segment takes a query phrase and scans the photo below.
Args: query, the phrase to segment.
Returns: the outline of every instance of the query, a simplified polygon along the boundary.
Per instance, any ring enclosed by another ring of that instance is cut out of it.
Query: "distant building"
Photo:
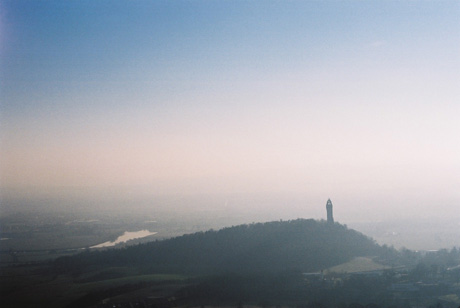
[[[330,223],[334,223],[333,214],[333,207],[332,203],[330,199],[328,199],[327,202],[326,206],[327,212],[327,222]]]

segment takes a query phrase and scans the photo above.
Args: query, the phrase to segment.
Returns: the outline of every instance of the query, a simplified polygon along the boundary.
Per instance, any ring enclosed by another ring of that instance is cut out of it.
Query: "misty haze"
[[[460,308],[460,2],[456,1],[104,1],[56,1],[2,0],[0,6],[0,303],[1,307],[172,307],[413,308]]]

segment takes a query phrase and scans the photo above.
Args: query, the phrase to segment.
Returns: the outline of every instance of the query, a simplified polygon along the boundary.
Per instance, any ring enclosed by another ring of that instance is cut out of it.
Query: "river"
[[[100,248],[111,247],[121,243],[126,242],[133,239],[143,238],[152,235],[156,234],[158,232],[151,232],[148,230],[140,230],[142,231],[130,232],[126,231],[125,233],[113,241],[109,241],[96,245],[89,247],[92,248]]]

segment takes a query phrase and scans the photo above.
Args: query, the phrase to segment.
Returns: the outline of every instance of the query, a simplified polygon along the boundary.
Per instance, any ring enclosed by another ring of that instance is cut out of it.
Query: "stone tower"
[[[332,203],[330,199],[328,199],[327,202],[326,206],[327,212],[327,222],[330,223],[334,223],[333,214],[333,207]]]

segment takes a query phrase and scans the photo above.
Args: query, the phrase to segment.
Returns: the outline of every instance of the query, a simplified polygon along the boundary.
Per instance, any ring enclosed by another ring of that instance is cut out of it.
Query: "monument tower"
[[[327,202],[326,206],[327,212],[327,222],[330,223],[334,223],[333,214],[333,207],[332,203],[330,199],[328,199]]]

